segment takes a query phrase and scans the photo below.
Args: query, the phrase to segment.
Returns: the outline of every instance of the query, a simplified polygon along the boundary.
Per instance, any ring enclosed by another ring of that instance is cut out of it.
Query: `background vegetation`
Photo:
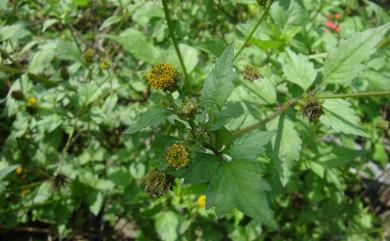
[[[384,240],[389,237],[389,181],[385,172],[389,160],[390,74],[389,4],[385,1],[333,0],[281,0],[277,1],[233,0],[153,1],[149,0],[1,0],[0,5],[0,90],[1,94],[0,139],[0,240],[235,240]],[[140,183],[145,183],[145,174],[157,169],[173,179],[172,190],[159,198],[151,198]],[[158,63],[168,63],[176,68],[175,88],[168,90],[154,89],[150,84],[150,69]],[[174,143],[185,146],[190,158],[177,170],[165,159],[166,150]]]

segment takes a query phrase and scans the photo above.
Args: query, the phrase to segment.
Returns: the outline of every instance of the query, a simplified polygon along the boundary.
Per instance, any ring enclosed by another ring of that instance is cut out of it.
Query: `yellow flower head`
[[[172,144],[166,151],[165,156],[169,164],[177,169],[177,170],[182,168],[186,166],[188,164],[189,160],[189,154],[185,146],[184,146],[180,144]]]
[[[197,203],[200,208],[204,208],[206,204],[206,195],[200,195],[197,200]]]
[[[26,196],[29,192],[29,191],[28,187],[27,189],[23,189],[21,190],[21,194],[22,196]]]
[[[88,48],[88,50],[87,48],[83,54],[83,60],[87,63],[93,62],[92,61],[95,53],[94,50],[92,48]]]
[[[31,107],[37,104],[37,98],[33,96],[31,98],[30,96],[27,100],[27,105]]]
[[[151,70],[146,73],[146,77],[150,85],[157,89],[161,89],[165,90],[171,88],[176,84],[177,74],[177,73],[173,65],[169,64],[161,63],[163,64],[157,64],[153,66]]]
[[[103,69],[108,69],[109,68],[111,64],[109,60],[107,59],[103,59],[100,63],[100,68]]]
[[[16,174],[19,175],[23,172],[23,168],[20,166],[18,166],[15,170]]]

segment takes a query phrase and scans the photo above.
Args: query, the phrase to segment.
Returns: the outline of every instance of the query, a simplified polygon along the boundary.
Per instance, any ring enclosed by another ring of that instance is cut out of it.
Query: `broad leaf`
[[[148,109],[145,113],[141,114],[141,115],[134,124],[129,127],[125,132],[125,134],[132,134],[140,130],[149,126],[155,127],[159,126],[162,122],[164,122],[167,117],[167,111],[163,108],[159,106],[153,106]]]
[[[325,113],[320,118],[321,123],[335,131],[337,133],[351,134],[363,136],[368,136],[359,125],[360,120],[349,102],[341,99],[329,99],[324,102]]]
[[[190,183],[195,184],[204,183],[208,182],[215,173],[216,172],[219,165],[219,161],[217,157],[215,155],[204,153],[197,153],[195,157],[192,159],[187,172],[184,177],[185,184],[186,183]]]
[[[208,209],[215,205],[217,215],[229,212],[236,208],[259,222],[273,227],[276,226],[275,222],[273,218],[273,214],[269,207],[265,192],[272,190],[269,185],[262,177],[261,169],[258,163],[252,161],[238,160],[232,160],[234,161],[224,163],[220,165],[217,171],[211,180],[206,195],[206,208]]]
[[[4,168],[0,169],[0,181],[4,178],[9,174],[15,170],[18,166],[19,165],[11,165],[13,166],[8,166]]]
[[[124,49],[132,54],[136,58],[144,61],[148,63],[154,64],[160,61],[160,49],[154,46],[148,39],[145,34],[138,30],[130,28],[120,33],[119,36],[109,35],[108,38],[112,39],[122,45]]]
[[[179,219],[176,213],[172,211],[164,211],[157,214],[155,222],[155,227],[158,234],[161,240],[166,241],[173,241],[177,240],[178,233]]]
[[[298,160],[299,158],[302,142],[293,122],[288,119],[287,120],[283,114],[281,117],[274,120],[267,125],[267,129],[272,130],[277,130],[277,135],[272,139],[273,153],[272,158],[277,172],[279,176],[280,180],[283,185],[287,184],[291,175],[291,170],[294,164],[294,161]]]
[[[345,83],[350,81],[355,78],[364,67],[363,62],[368,60],[373,53],[375,53],[377,44],[380,42],[390,27],[390,23],[380,27],[356,33],[345,40],[341,40],[337,46],[329,51],[324,67],[323,76],[323,83]]]
[[[263,132],[265,131],[254,131],[244,135],[240,137],[235,140],[230,148],[226,153],[234,159],[256,160],[257,156],[265,151],[264,145],[268,143],[275,134],[274,131]]]
[[[231,44],[225,50],[222,55],[218,58],[213,70],[209,74],[203,84],[201,92],[201,99],[205,101],[211,101],[216,103],[220,107],[222,107],[231,94],[234,88],[234,82],[233,84],[234,76],[233,66],[234,54],[233,45]]]
[[[283,72],[287,78],[287,80],[300,86],[302,89],[307,90],[315,80],[317,73],[314,67],[313,63],[310,62],[307,57],[301,54],[295,54],[292,50],[288,50],[284,60],[283,67]]]

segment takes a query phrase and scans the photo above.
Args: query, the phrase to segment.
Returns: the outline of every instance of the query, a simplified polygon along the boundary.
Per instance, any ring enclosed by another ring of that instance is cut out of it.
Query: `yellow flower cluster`
[[[176,83],[177,73],[173,65],[169,64],[161,63],[163,64],[157,64],[153,66],[151,70],[146,73],[146,76],[148,81],[150,85],[157,89],[161,89],[165,90],[173,87]]]
[[[182,168],[186,166],[188,164],[189,160],[189,154],[185,146],[184,146],[180,144],[173,144],[167,149],[165,155],[167,160],[169,164],[177,169],[177,170]]]

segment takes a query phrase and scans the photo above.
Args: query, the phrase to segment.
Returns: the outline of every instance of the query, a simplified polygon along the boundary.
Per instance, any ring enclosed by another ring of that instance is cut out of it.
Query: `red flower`
[[[326,26],[335,31],[338,32],[340,31],[339,26],[331,21],[327,21],[325,24]]]

